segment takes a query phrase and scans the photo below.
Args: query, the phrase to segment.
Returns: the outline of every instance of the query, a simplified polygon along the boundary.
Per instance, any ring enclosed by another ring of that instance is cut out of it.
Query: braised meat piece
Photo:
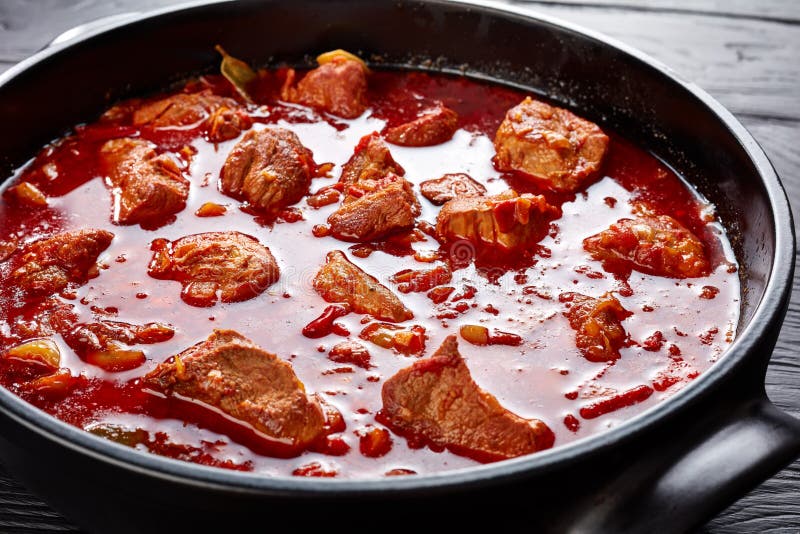
[[[146,360],[144,351],[128,348],[132,345],[161,343],[172,338],[175,332],[170,326],[155,322],[141,325],[103,319],[87,323],[80,323],[74,306],[54,297],[50,297],[41,301],[32,307],[26,307],[22,313],[16,317],[8,336],[0,335],[5,340],[26,340],[61,335],[65,343],[83,360],[112,372],[128,370],[143,364]]]
[[[358,342],[349,340],[338,343],[329,351],[328,358],[332,361],[344,364],[352,364],[365,369],[373,368],[370,362],[371,358],[368,349]]]
[[[451,243],[466,240],[474,244],[478,252],[488,251],[508,253],[520,252],[537,243],[548,233],[550,221],[560,216],[560,211],[546,202],[543,196],[526,194],[520,196],[512,189],[498,195],[489,197],[459,197],[446,203],[442,208],[437,218],[436,234],[443,243]]]
[[[378,319],[393,322],[400,322],[413,318],[413,313],[405,307],[398,297],[374,278],[349,261],[341,251],[334,251],[327,254],[327,262],[318,272],[313,281],[314,289],[329,303],[347,303],[354,312],[364,314],[368,314]]]
[[[11,236],[5,240],[0,240],[0,263],[2,263],[9,259],[19,248],[19,240],[15,237]]]
[[[568,111],[528,97],[520,104],[509,110],[495,136],[496,164],[500,171],[519,171],[540,180],[550,189],[560,192],[574,192],[581,188],[583,184],[598,173],[610,140],[597,125],[581,118]]]
[[[419,118],[395,127],[389,128],[385,134],[385,138],[390,142],[398,145],[416,147],[438,145],[451,139],[458,128],[458,113],[438,103],[436,107],[424,111]]]
[[[218,299],[224,302],[236,302],[250,299],[260,294],[279,279],[279,267],[269,249],[252,237],[236,231],[202,233],[183,237],[172,242],[157,240],[153,245],[154,253],[147,272],[155,278],[179,281],[184,286],[180,297],[188,304],[201,307],[212,306]]]
[[[142,139],[121,138],[107,141],[100,150],[101,159],[113,199],[113,222],[124,225],[137,224],[149,227],[156,227],[184,208],[189,191],[189,183],[174,160],[165,154],[158,155],[154,144]]]
[[[47,196],[34,184],[26,181],[22,181],[9,188],[3,193],[3,197],[7,199],[12,200],[24,206],[32,208],[37,208],[46,207],[48,204]]]
[[[55,294],[65,289],[70,285],[77,286],[84,284],[98,273],[96,262],[98,257],[110,244],[114,236],[111,232],[97,229],[85,229],[65,232],[27,244],[18,254],[18,268],[12,271],[11,276],[14,284],[28,296],[46,296]]]
[[[229,154],[221,171],[220,189],[223,193],[234,198],[246,200],[254,209],[269,214],[274,214],[286,207],[299,201],[308,191],[312,177],[316,174],[317,168],[311,151],[303,146],[296,134],[287,129],[274,127],[256,131],[249,131],[236,145]]]
[[[78,317],[72,304],[67,303],[51,295],[32,305],[25,306],[10,324],[10,331],[0,333],[0,338],[4,343],[17,342],[38,337],[49,337],[69,331],[78,321]]]
[[[339,182],[345,185],[345,193],[347,193],[346,187],[358,184],[366,180],[377,180],[391,173],[401,176],[405,174],[404,169],[396,163],[382,138],[376,132],[363,137],[355,148],[353,156],[344,164]]]
[[[397,288],[401,293],[420,292],[427,292],[435,287],[447,284],[452,281],[452,273],[449,267],[445,265],[439,265],[432,269],[428,270],[418,270],[404,269],[394,274],[390,279],[393,283],[397,284]]]
[[[244,130],[251,126],[251,119],[235,100],[215,95],[207,92],[188,94],[179,94],[145,104],[135,110],[132,116],[132,123],[137,126],[147,125],[157,129],[177,127],[185,127],[202,124],[208,138],[211,142],[220,142],[235,138]]]
[[[152,344],[166,341],[174,337],[174,328],[158,323],[149,323],[142,325],[136,325],[118,321],[101,320],[96,322],[78,324],[68,330],[61,332],[63,339],[82,359],[107,371],[114,372],[126,371],[140,366],[147,360],[142,350],[127,348],[136,344]]]
[[[224,106],[231,108],[238,107],[237,103],[231,99],[214,95],[207,93],[178,94],[144,104],[136,108],[132,116],[132,123],[138,126],[147,125],[159,128],[179,126],[190,126],[198,123],[208,118],[211,113],[218,108]]]
[[[359,242],[377,240],[394,233],[412,229],[420,212],[420,206],[410,182],[401,177],[405,172],[401,166],[394,161],[386,145],[376,132],[363,137],[355,148],[353,156],[344,164],[338,186],[343,190],[345,197],[341,207],[328,218],[331,234],[341,240]]]
[[[689,230],[671,216],[662,215],[619,220],[607,229],[583,240],[584,249],[595,259],[603,262],[605,267],[610,270],[630,272],[631,269],[654,275],[677,278],[688,278],[705,276],[709,273],[710,267],[702,242]]]
[[[433,356],[416,362],[411,366],[402,370],[385,382],[382,391],[383,406],[379,420],[395,432],[406,437],[412,446],[426,444],[435,449],[447,448],[457,454],[467,456],[480,461],[493,461],[511,458],[549,448],[554,444],[554,435],[545,423],[535,419],[527,420],[505,409],[494,396],[483,390],[475,383],[463,358],[459,353],[456,336],[451,334]]]
[[[119,343],[126,345],[161,343],[170,339],[174,336],[174,328],[160,323],[147,323],[143,325],[138,325],[120,321],[101,320],[95,322],[78,324],[66,331],[60,331],[66,343],[82,357],[90,353],[119,347]]]
[[[428,180],[420,184],[420,189],[423,196],[435,205],[442,205],[449,201],[459,197],[478,197],[483,196],[486,192],[486,188],[466,174],[460,173],[446,174],[440,178]]]
[[[367,180],[362,181],[360,190],[365,192],[362,197],[356,197],[352,194],[346,198],[341,206],[327,219],[332,235],[340,240],[360,242],[377,240],[397,232],[413,229],[420,211],[420,207],[410,183],[403,178],[394,174],[390,174],[377,181]]]
[[[349,161],[344,165],[339,182],[343,187],[345,198],[340,208],[329,217],[328,222],[332,235],[341,240],[358,242],[378,240],[393,233],[412,229],[420,212],[420,205],[413,191],[411,183],[403,178],[404,170],[394,160],[385,143],[377,134],[373,133],[361,139]]]
[[[627,335],[620,322],[630,316],[630,312],[623,308],[619,301],[609,293],[598,299],[577,293],[565,293],[559,296],[560,301],[567,303],[568,309],[564,314],[568,319],[571,327],[576,331],[576,345],[587,360],[595,362],[613,361],[620,358],[619,349],[626,343]]]
[[[290,364],[267,352],[233,330],[215,330],[208,339],[185,350],[170,360],[160,365],[143,379],[144,384],[165,395],[175,395],[204,405],[251,426],[273,443],[275,456],[295,456],[314,443],[325,431],[325,415],[317,399],[306,394],[304,386],[296,376]]]
[[[289,70],[281,94],[282,100],[302,104],[347,119],[352,119],[361,115],[366,109],[367,76],[368,70],[364,62],[347,52],[335,51],[318,57],[319,66],[306,74],[297,84],[293,86],[296,74],[293,68]]]

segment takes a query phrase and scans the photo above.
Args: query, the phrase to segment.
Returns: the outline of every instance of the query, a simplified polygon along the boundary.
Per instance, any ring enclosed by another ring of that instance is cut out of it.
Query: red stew
[[[369,70],[347,53],[321,55],[319,68],[303,73],[282,69],[246,72],[238,90],[222,76],[204,76],[173,92],[122,103],[46,147],[7,181],[0,213],[0,381],[6,388],[61,420],[123,444],[186,461],[271,475],[362,477],[423,474],[528,454],[606,431],[669,397],[711,366],[732,342],[738,318],[740,293],[735,257],[714,208],[667,166],[634,144],[562,109],[509,88],[447,75]]]

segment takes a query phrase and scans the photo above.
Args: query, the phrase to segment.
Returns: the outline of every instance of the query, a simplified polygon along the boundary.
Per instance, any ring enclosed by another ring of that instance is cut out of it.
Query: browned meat
[[[175,333],[172,327],[158,323],[150,323],[139,325],[103,319],[88,323],[80,323],[73,305],[64,302],[54,297],[49,297],[24,310],[11,325],[10,336],[0,336],[4,340],[12,341],[49,337],[60,334],[67,345],[71,348],[84,360],[112,372],[132,369],[144,363],[146,359],[143,351],[125,347],[130,345],[159,343],[171,339]]]
[[[6,199],[13,200],[22,205],[32,208],[40,208],[48,205],[47,196],[34,184],[26,181],[22,181],[17,184],[7,189],[3,194]]]
[[[157,155],[154,144],[142,139],[122,138],[108,141],[102,147],[100,152],[108,183],[111,189],[114,205],[112,218],[115,223],[124,225],[139,224],[148,227],[154,227],[164,223],[169,217],[182,210],[185,206],[189,190],[189,183],[174,160],[165,154]]]
[[[325,206],[337,203],[340,199],[341,196],[339,191],[333,186],[327,186],[306,198],[306,203],[313,208],[318,209]]]
[[[319,271],[315,277],[313,283],[315,290],[329,303],[347,303],[352,310],[358,313],[371,315],[377,319],[394,322],[400,322],[413,318],[413,313],[405,307],[398,297],[374,278],[349,261],[341,251],[334,251],[327,254],[327,262]]]
[[[598,299],[576,293],[566,293],[559,296],[561,301],[567,303],[568,309],[564,315],[568,318],[570,325],[576,332],[576,345],[587,360],[595,362],[612,361],[620,358],[619,350],[624,344],[628,336],[620,322],[632,314],[624,309],[617,299],[609,293]]]
[[[367,369],[373,368],[370,362],[371,358],[368,349],[358,342],[347,340],[337,344],[329,351],[328,358],[332,361],[344,364],[352,364]]]
[[[121,344],[127,345],[160,343],[171,339],[174,335],[174,328],[158,323],[149,323],[142,325],[137,325],[119,321],[102,320],[95,322],[78,324],[68,330],[60,332],[64,338],[65,342],[82,357],[93,352],[119,348]]]
[[[185,127],[202,123],[209,141],[219,142],[235,138],[244,130],[251,126],[251,119],[235,100],[215,95],[207,92],[188,94],[179,94],[146,104],[136,109],[133,114],[132,119],[133,124],[137,126],[146,125],[156,128]]]
[[[445,265],[440,265],[428,270],[418,270],[404,269],[394,274],[390,279],[393,283],[397,284],[397,288],[401,293],[420,292],[426,292],[436,287],[450,283],[452,279],[452,273],[450,268]]]
[[[208,339],[185,350],[170,360],[160,365],[143,379],[144,384],[166,395],[177,395],[221,412],[252,427],[273,442],[273,453],[278,456],[293,456],[299,454],[322,436],[325,430],[325,416],[317,400],[306,394],[304,386],[296,376],[290,364],[257,346],[233,330],[215,330]]]
[[[162,239],[154,243],[154,254],[147,272],[155,278],[179,281],[184,286],[180,297],[188,304],[202,307],[214,305],[219,298],[222,302],[236,302],[250,299],[260,294],[279,279],[279,267],[268,248],[259,243],[257,239],[238,232],[228,231],[203,233],[183,237],[170,243]]]
[[[382,390],[383,408],[380,414],[381,422],[397,433],[406,437],[413,444],[426,444],[435,449],[447,448],[456,454],[468,456],[480,461],[493,461],[511,458],[549,448],[554,444],[554,435],[544,422],[534,419],[523,419],[501,406],[495,397],[483,390],[475,383],[463,358],[458,351],[456,336],[450,335],[432,357],[421,360],[402,370],[385,382]]]
[[[281,94],[282,100],[303,104],[346,119],[352,119],[361,115],[366,109],[367,69],[363,62],[351,56],[343,54],[332,58],[309,72],[293,87],[296,72],[290,68]]]
[[[655,217],[642,217],[635,219],[621,219],[606,230],[583,240],[584,249],[595,259],[602,261],[607,269],[618,271],[635,270],[659,276],[682,278],[702,277],[708,274],[710,267],[702,242],[690,231],[672,217],[663,215]]]
[[[19,253],[18,267],[11,274],[14,284],[29,296],[46,296],[55,294],[65,289],[70,285],[75,286],[82,285],[98,274],[96,262],[98,257],[110,244],[114,236],[111,232],[97,229],[86,229],[59,233],[51,237],[36,241],[25,246]]]
[[[311,180],[317,171],[311,151],[303,146],[296,134],[286,129],[278,127],[249,132],[240,140],[229,154],[221,171],[220,189],[224,193],[235,198],[246,200],[254,209],[270,214],[274,214],[286,207],[299,201],[308,191]]]
[[[428,180],[420,184],[420,189],[423,196],[435,205],[442,205],[449,201],[459,197],[478,197],[483,196],[486,192],[486,188],[466,174],[460,173],[446,174],[440,178]]]
[[[5,240],[0,240],[0,263],[4,262],[10,258],[19,248],[19,243],[17,238],[13,236],[9,236],[9,238]]]
[[[339,182],[347,186],[355,185],[367,180],[377,180],[391,173],[401,176],[405,174],[404,169],[394,161],[388,148],[380,136],[376,132],[363,137],[355,148],[353,156],[344,164]]]
[[[26,306],[10,325],[10,331],[0,333],[0,340],[7,344],[34,338],[48,337],[68,331],[77,323],[78,319],[73,306],[55,297],[48,297],[32,305]]]
[[[559,209],[547,203],[543,196],[526,194],[520,196],[512,189],[498,195],[490,197],[459,197],[446,203],[442,208],[437,218],[436,232],[440,240],[445,243],[453,243],[462,240],[467,240],[474,244],[478,252],[488,250],[500,252],[521,252],[540,241],[548,232],[549,222],[560,216]]]
[[[519,171],[540,180],[552,190],[562,192],[573,192],[581,188],[583,184],[598,173],[610,140],[597,125],[581,118],[568,111],[528,97],[520,104],[509,110],[495,136],[496,164],[500,171]]]
[[[78,324],[68,330],[60,332],[65,342],[84,360],[107,371],[114,372],[125,371],[138,367],[146,361],[145,353],[141,350],[126,348],[131,345],[160,343],[171,339],[174,335],[174,331],[171,327],[157,323],[148,323],[144,325],[135,325],[123,322],[103,320],[97,322]]]
[[[438,145],[451,139],[458,128],[458,114],[454,111],[439,103],[435,108],[425,110],[420,117],[410,122],[388,129],[385,134],[386,139],[390,142],[398,145],[416,147]]]
[[[420,207],[410,182],[401,177],[405,172],[394,160],[384,142],[375,132],[362,138],[356,147],[353,155],[343,168],[339,183],[345,194],[343,204],[328,218],[331,234],[340,239],[348,241],[369,241],[376,240],[397,232],[412,229],[420,212]]]
[[[101,116],[99,122],[122,122],[131,119],[132,113],[142,105],[142,98],[132,98],[119,103],[106,110]]]
[[[368,187],[374,188],[358,198],[351,194],[337,210],[329,216],[328,221],[332,235],[341,240],[362,242],[377,240],[397,232],[412,229],[420,212],[420,207],[410,183],[403,178],[392,173],[372,184],[369,179],[362,183],[364,190]]]
[[[58,372],[61,364],[61,352],[51,338],[56,334],[68,330],[78,320],[73,306],[55,297],[48,297],[25,306],[0,334],[0,341],[4,347],[15,347],[6,351],[0,349],[0,362],[9,366],[3,371],[12,373],[14,383],[21,383]]]
[[[230,107],[236,107],[236,102],[229,99],[208,94],[194,93],[196,94],[179,94],[144,104],[135,110],[132,117],[132,124],[137,125],[149,125],[155,127],[190,126],[207,118],[212,110],[228,102]]]

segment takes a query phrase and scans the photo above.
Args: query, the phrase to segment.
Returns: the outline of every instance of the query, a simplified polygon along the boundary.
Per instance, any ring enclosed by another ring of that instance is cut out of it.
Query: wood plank
[[[745,497],[741,499],[704,527],[700,532],[710,534],[751,533],[772,534],[786,534],[800,532],[800,510],[798,510],[798,488],[800,488],[800,460],[769,480]]]
[[[766,382],[768,394],[776,405],[800,418],[800,360],[797,356],[797,348],[800,344],[800,264],[800,260],[796,260],[796,269],[794,279],[792,298],[781,334],[767,373]],[[800,121],[780,121],[747,117],[743,117],[742,121],[764,149],[782,180],[789,197],[795,217],[800,214],[800,147],[796,141],[800,135]],[[800,509],[798,509],[798,519],[800,522]]]
[[[516,3],[532,12],[554,16],[599,31],[636,47],[667,65],[686,79],[694,82],[715,96],[734,113],[768,117],[800,119],[800,63],[797,59],[800,46],[800,24],[790,25],[760,20],[752,20],[673,13],[654,14],[649,12],[566,5]]]
[[[797,0],[638,0],[515,0],[521,4],[543,4],[588,7],[600,7],[648,11],[682,13],[706,14],[712,16],[739,17],[788,22],[800,22],[800,10]]]
[[[0,62],[16,62],[22,60],[43,47],[53,38],[63,32],[83,23],[116,14],[127,12],[140,12],[186,2],[171,0],[36,0],[34,10],[30,0],[3,0],[0,4]]]
[[[759,117],[739,116],[740,120],[759,143],[765,151],[782,181],[790,200],[795,218],[800,217],[800,146],[798,142],[800,135],[800,121],[764,119]]]
[[[76,528],[65,521],[63,517],[54,511],[37,497],[31,494],[22,486],[3,472],[0,467],[0,531],[5,533],[10,532],[77,532]]]
[[[800,459],[786,468],[735,503],[702,529],[702,533],[717,534],[736,532],[760,532],[764,534],[774,534],[800,531],[800,501],[797,497],[800,490]],[[797,348],[800,344],[800,263],[797,259],[792,298],[781,334],[769,365],[765,382],[768,395],[777,406],[800,418],[800,359],[797,355]],[[790,198],[795,216],[800,215],[800,149],[796,141],[800,135],[800,122],[743,117],[743,122],[765,150],[781,178]]]

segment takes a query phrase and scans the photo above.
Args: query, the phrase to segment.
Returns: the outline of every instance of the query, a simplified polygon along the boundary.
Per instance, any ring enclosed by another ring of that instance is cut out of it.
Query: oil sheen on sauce
[[[476,465],[474,461],[451,453],[409,448],[404,438],[392,434],[392,451],[377,459],[360,454],[357,431],[375,423],[383,381],[416,360],[365,342],[373,359],[371,370],[335,363],[327,358],[328,349],[345,338],[332,335],[319,339],[305,338],[300,331],[328,306],[310,285],[329,250],[344,250],[349,259],[396,292],[390,276],[404,269],[429,269],[410,254],[391,254],[377,249],[365,258],[353,254],[353,246],[330,237],[314,238],[311,228],[324,222],[337,205],[313,209],[303,200],[295,206],[303,220],[270,224],[240,210],[238,202],[218,192],[219,169],[238,139],[216,144],[205,141],[193,128],[152,133],[108,122],[79,126],[73,136],[50,145],[6,183],[28,180],[48,194],[48,207],[34,210],[0,203],[0,240],[19,235],[24,243],[65,230],[93,227],[111,230],[116,238],[100,258],[101,274],[76,291],[73,303],[83,322],[100,316],[136,324],[158,321],[175,327],[175,336],[167,342],[143,346],[148,362],[132,371],[110,373],[84,362],[57,337],[64,367],[83,379],[80,386],[62,400],[24,394],[5,376],[2,383],[42,409],[71,424],[91,430],[111,426],[148,439],[130,443],[143,450],[205,464],[285,476],[317,461],[318,471],[346,478],[376,477],[398,468],[422,474]],[[740,290],[735,257],[712,207],[659,160],[614,134],[600,179],[575,196],[544,194],[563,211],[530,267],[479,272],[473,264],[454,272],[452,285],[460,292],[470,285],[478,290],[455,313],[447,304],[437,306],[422,293],[398,294],[416,317],[407,323],[427,328],[426,357],[463,324],[482,325],[522,336],[522,346],[474,346],[459,338],[459,345],[475,381],[518,416],[542,419],[556,433],[555,447],[608,430],[669,397],[718,360],[734,337],[739,311]],[[137,380],[163,360],[206,338],[214,328],[232,328],[290,363],[308,391],[316,393],[340,410],[348,428],[334,437],[345,443],[335,455],[311,451],[289,460],[263,456],[223,434],[183,420],[168,401],[142,391]],[[414,184],[450,173],[467,173],[494,194],[513,186],[518,192],[543,193],[530,183],[498,173],[492,165],[494,133],[506,111],[527,96],[519,91],[457,77],[399,72],[374,72],[370,80],[371,109],[355,120],[332,119],[301,106],[278,102],[276,92],[282,72],[265,76],[253,113],[256,129],[275,124],[291,129],[314,154],[315,161],[335,164],[330,176],[313,180],[311,193],[334,182],[362,136],[412,117],[424,104],[439,100],[460,114],[460,128],[447,143],[422,149],[389,145],[393,156]],[[259,296],[247,301],[204,308],[188,306],[180,298],[180,283],[149,278],[150,243],[156,238],[177,239],[187,234],[232,229],[255,237],[270,248],[281,269],[280,280]],[[172,223],[154,230],[111,224],[109,192],[97,170],[96,151],[109,138],[138,135],[148,138],[183,162],[192,185],[187,205]],[[633,272],[625,285],[584,251],[581,240],[630,215],[637,201],[678,219],[704,241],[714,269],[707,278],[677,280]],[[631,340],[614,364],[588,362],[579,352],[558,295],[566,291],[598,296],[611,291],[632,315],[622,323]],[[9,324],[15,320],[6,304],[14,290],[0,262],[0,350],[9,348]],[[211,76],[189,83],[189,89],[207,86],[221,94],[232,94],[222,78]],[[228,207],[223,217],[197,217],[194,212],[207,201]],[[421,220],[434,224],[439,209],[421,197]],[[363,316],[351,314],[339,320],[357,338]],[[437,251],[438,242],[428,237],[411,245],[416,252]],[[468,256],[473,252],[467,247],[448,253]],[[651,343],[657,330],[664,342]]]

